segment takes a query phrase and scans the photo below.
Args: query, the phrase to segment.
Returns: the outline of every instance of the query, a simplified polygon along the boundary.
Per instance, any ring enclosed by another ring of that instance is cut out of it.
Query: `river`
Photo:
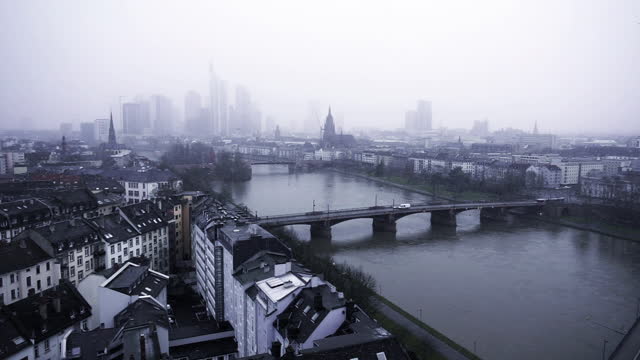
[[[344,262],[361,268],[375,277],[381,294],[440,331],[485,359],[601,359],[604,339],[608,341],[606,352],[608,356],[633,321],[640,295],[640,244],[533,220],[519,218],[507,223],[480,224],[478,211],[467,211],[458,215],[458,225],[456,230],[431,229],[428,213],[412,215],[397,221],[397,234],[373,233],[370,219],[348,221],[332,227],[332,240],[310,239],[309,226],[293,226],[302,239],[308,240],[320,251],[331,253],[337,262]],[[253,180],[243,183],[217,183],[216,189],[229,191],[236,202],[243,202],[260,215],[270,215],[312,211],[315,200],[315,210],[370,206],[387,204],[426,201],[428,197],[371,181],[325,170],[309,173],[289,173],[286,166],[253,166]]]

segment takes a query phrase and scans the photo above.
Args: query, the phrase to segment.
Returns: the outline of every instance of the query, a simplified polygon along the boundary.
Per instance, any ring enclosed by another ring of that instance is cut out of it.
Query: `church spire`
[[[538,135],[538,132],[537,119],[534,124],[533,134],[536,135]]]
[[[116,139],[112,112],[110,114],[110,122],[108,140],[108,144],[111,145],[116,145]]]

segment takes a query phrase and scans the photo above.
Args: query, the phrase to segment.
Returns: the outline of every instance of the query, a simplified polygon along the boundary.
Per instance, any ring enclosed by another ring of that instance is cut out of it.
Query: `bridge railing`
[[[326,211],[327,210],[321,210],[309,212],[266,216],[259,217],[259,220],[274,220],[295,217],[307,216],[336,215],[355,211],[359,211],[392,209],[404,212],[410,212],[416,208],[429,207],[442,207],[443,210],[450,209],[463,208],[468,206],[477,207],[499,206],[500,207],[515,206],[528,206],[541,205],[534,201],[519,201],[517,202],[462,202],[456,203],[434,204],[427,203],[417,204],[411,204],[411,207],[407,208],[398,208],[391,205],[366,207],[350,208],[339,209]]]

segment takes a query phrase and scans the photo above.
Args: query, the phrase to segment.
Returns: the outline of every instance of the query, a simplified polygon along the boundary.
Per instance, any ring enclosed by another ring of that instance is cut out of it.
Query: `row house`
[[[28,360],[41,358],[52,360],[58,360],[66,358],[61,348],[66,336],[74,331],[88,331],[87,320],[91,315],[91,307],[70,283],[63,281],[59,285],[49,288],[37,296],[31,296],[6,306],[1,309],[0,319],[5,320],[0,322],[0,342],[13,342],[13,346],[0,348],[0,355],[3,359]]]
[[[0,241],[8,242],[20,233],[29,228],[48,224],[52,219],[54,215],[51,208],[42,201],[36,198],[0,203]]]
[[[178,191],[182,190],[182,180],[172,172],[166,169],[148,168],[113,169],[105,171],[103,175],[119,182],[124,188],[125,201],[128,203],[137,203],[157,197],[159,192],[163,190],[173,190]]]
[[[2,260],[0,263],[0,306],[10,304],[41,292],[50,288],[58,284],[60,277],[60,266],[54,259],[53,254],[49,253],[30,238],[26,237],[21,237],[9,243],[0,244],[0,257]]]
[[[72,219],[53,223],[47,226],[30,229],[21,234],[20,237],[30,238],[34,241],[41,247],[52,254],[61,267],[61,278],[67,280],[72,284],[75,285],[86,276],[99,269],[100,259],[99,251],[102,247],[102,239],[97,230],[84,219]]]
[[[560,167],[553,165],[546,164],[548,165],[532,165],[528,167],[526,171],[527,185],[531,186],[549,188],[556,188],[560,186],[561,182],[561,177],[562,173]]]
[[[604,163],[601,161],[563,161],[552,163],[561,169],[561,185],[572,185],[579,184],[582,177],[588,176],[592,171],[599,172],[604,171]]]

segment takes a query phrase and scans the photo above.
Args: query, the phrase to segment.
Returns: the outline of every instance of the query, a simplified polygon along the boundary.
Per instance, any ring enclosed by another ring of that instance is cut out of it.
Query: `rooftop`
[[[150,270],[147,266],[143,266],[128,262],[104,282],[102,286],[127,295],[137,295],[141,296],[148,295],[155,297],[167,286],[169,277],[166,275]]]
[[[24,233],[20,235],[13,241],[9,243],[4,242],[0,242],[0,265],[0,274],[4,274],[33,266],[41,262],[52,259],[54,258],[49,254]]]
[[[277,302],[284,298],[299,288],[305,286],[310,281],[310,277],[300,278],[295,274],[290,272],[283,275],[262,280],[256,283],[256,287],[267,296],[267,298],[273,302]]]
[[[128,306],[114,317],[114,320],[116,327],[120,327],[124,326],[126,328],[148,325],[150,322],[168,329],[169,327],[168,310],[154,299],[148,296],[143,296]]]
[[[14,323],[19,324],[24,333],[31,334],[35,337],[36,342],[57,334],[91,316],[91,307],[73,285],[63,281],[58,285],[44,291],[38,295],[29,297],[6,306],[6,312],[11,316]]]
[[[108,347],[111,342],[118,331],[116,328],[106,328],[102,329],[98,328],[87,332],[73,331],[67,339],[67,358],[80,358],[86,360],[102,359],[102,356],[98,356],[99,353],[103,353]]]
[[[281,314],[277,316],[277,329],[283,337],[293,338],[300,343],[304,343],[320,324],[329,312],[336,309],[345,307],[346,302],[342,294],[334,291],[327,285],[322,285],[314,288],[306,288],[301,291],[292,302]]]

